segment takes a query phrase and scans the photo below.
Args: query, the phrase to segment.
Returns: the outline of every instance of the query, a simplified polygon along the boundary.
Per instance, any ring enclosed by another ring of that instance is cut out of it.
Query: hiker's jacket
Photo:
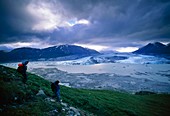
[[[60,89],[59,85],[58,84],[56,85],[55,83],[55,90],[57,93]]]
[[[21,63],[23,64],[23,68],[22,73],[26,73],[27,67],[28,62],[26,61]]]

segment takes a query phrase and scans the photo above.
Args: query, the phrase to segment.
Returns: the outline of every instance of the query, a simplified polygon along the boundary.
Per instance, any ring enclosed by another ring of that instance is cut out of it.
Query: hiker
[[[58,80],[56,81],[55,82],[51,84],[51,88],[57,98],[57,101],[60,102],[61,102],[60,99],[60,90],[59,81]]]
[[[17,72],[18,72],[22,75],[23,79],[22,77],[23,80],[23,83],[26,83],[27,79],[27,73],[26,75],[27,65],[29,62],[28,60],[25,61],[21,63],[23,64],[18,64],[18,67]]]

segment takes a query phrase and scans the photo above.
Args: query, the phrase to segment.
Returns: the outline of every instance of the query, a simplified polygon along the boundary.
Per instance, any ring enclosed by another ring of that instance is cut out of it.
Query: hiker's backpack
[[[18,64],[17,72],[20,73],[24,72],[23,71],[23,69],[24,65],[22,64]]]
[[[56,87],[54,83],[51,83],[51,88],[54,93],[56,88]]]

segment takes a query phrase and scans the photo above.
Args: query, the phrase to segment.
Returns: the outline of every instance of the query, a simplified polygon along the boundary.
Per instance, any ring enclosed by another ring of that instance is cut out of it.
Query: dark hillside
[[[145,46],[144,46],[133,52],[133,53],[140,54],[155,55],[170,55],[170,45],[168,44],[169,45],[165,45],[159,42],[154,42],[156,43],[150,43]]]
[[[26,47],[20,48],[15,49],[9,52],[6,52],[0,51],[0,62],[11,62],[25,60],[34,60],[45,59],[49,59],[53,58],[54,59],[60,57],[75,55],[80,56],[86,56],[100,54],[100,53],[94,50],[81,47],[82,46],[68,45],[58,45],[60,46],[55,46],[42,49],[30,48]]]

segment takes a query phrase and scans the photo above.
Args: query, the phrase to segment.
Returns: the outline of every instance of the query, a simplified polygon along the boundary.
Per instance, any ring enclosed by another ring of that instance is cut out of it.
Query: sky
[[[122,52],[128,52],[136,50],[141,47],[151,42],[157,42],[157,41],[165,43],[165,44],[170,42],[170,0],[0,0],[0,49],[23,47],[43,48],[56,45],[67,44],[79,45],[100,51],[103,50],[114,50]]]

